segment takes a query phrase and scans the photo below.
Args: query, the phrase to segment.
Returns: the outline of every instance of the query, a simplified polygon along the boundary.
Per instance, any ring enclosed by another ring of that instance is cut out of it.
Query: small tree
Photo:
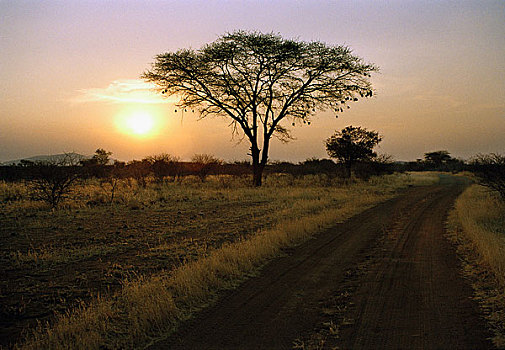
[[[287,143],[291,138],[289,125],[308,124],[317,111],[330,109],[342,113],[348,102],[372,96],[372,88],[369,81],[370,73],[379,70],[375,65],[364,63],[362,59],[353,55],[351,50],[344,46],[330,46],[320,42],[307,42],[285,39],[278,35],[253,32],[237,31],[223,36],[199,50],[186,49],[157,55],[151,70],[141,75],[144,79],[157,85],[160,92],[168,96],[177,94],[180,98],[178,105],[181,109],[198,108],[201,118],[214,115],[229,118],[234,132],[242,132],[250,144],[254,186],[261,186],[263,171],[268,161],[268,155],[272,135]]]
[[[104,149],[100,148],[96,150],[95,153],[91,159],[92,160],[93,160],[95,164],[104,166],[109,164],[110,160],[110,156],[112,155],[112,152],[105,151]]]
[[[146,159],[140,160],[142,161],[134,160],[130,161],[126,166],[128,176],[136,180],[138,185],[144,188],[147,186],[147,179],[151,172],[150,163]]]
[[[426,163],[437,169],[441,168],[448,163],[453,159],[450,155],[450,153],[446,150],[439,150],[441,151],[428,152],[424,154],[424,159]]]
[[[125,162],[119,161],[115,161],[113,165],[108,167],[106,174],[101,180],[101,185],[104,190],[110,193],[109,204],[113,204],[116,191],[121,179],[125,177],[125,166],[126,166]]]
[[[102,178],[108,176],[106,168],[110,161],[110,157],[112,154],[112,152],[108,152],[101,148],[98,148],[95,153],[91,158],[82,160],[80,162],[84,168],[85,172],[87,176],[96,177]]]
[[[153,175],[157,182],[162,182],[165,177],[171,176],[175,179],[179,172],[179,158],[165,153],[156,155],[150,156],[145,159],[150,165]]]
[[[211,155],[207,154],[195,154],[191,160],[195,168],[194,168],[197,175],[201,180],[203,182],[205,182],[206,177],[220,165],[224,162],[223,161]]]
[[[488,155],[478,155],[470,163],[472,172],[478,177],[480,184],[498,193],[503,201],[505,201],[505,156],[497,154],[490,154]]]
[[[77,166],[78,161],[68,153],[63,159],[26,164],[29,170],[28,181],[31,194],[34,199],[44,201],[50,205],[54,210],[62,200],[67,197],[76,181],[78,180],[81,174],[81,168]]]
[[[378,156],[372,149],[383,139],[376,131],[369,131],[364,128],[349,126],[337,132],[325,141],[326,149],[328,154],[331,158],[335,158],[338,162],[343,164],[346,170],[346,177],[350,178],[353,165],[359,161],[368,161]]]

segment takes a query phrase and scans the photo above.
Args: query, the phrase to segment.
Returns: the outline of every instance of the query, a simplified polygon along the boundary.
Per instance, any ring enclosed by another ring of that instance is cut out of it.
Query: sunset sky
[[[113,157],[122,160],[139,159],[152,154],[169,153],[188,160],[194,153],[209,153],[229,161],[247,159],[248,144],[232,138],[227,120],[216,118],[197,121],[197,113],[175,111],[174,101],[159,98],[138,77],[148,68],[157,54],[182,48],[199,48],[227,32],[241,29],[277,33],[286,38],[346,45],[358,56],[380,67],[380,73],[371,77],[376,94],[374,98],[358,102],[336,120],[332,113],[320,113],[309,126],[294,127],[295,140],[287,144],[273,143],[269,159],[299,161],[312,157],[326,157],[323,141],[335,131],[352,124],[379,131],[385,137],[378,152],[390,154],[397,160],[414,160],[429,151],[447,150],[455,157],[468,158],[478,153],[505,153],[505,1],[407,1],[350,0],[346,1],[230,1],[219,0],[211,1],[108,1],[74,0],[48,1],[0,0],[0,162],[37,155],[73,152],[90,155],[99,147],[113,152]]]

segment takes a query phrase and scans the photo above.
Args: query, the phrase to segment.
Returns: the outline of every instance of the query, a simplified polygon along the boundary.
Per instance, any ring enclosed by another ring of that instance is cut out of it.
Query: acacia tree
[[[326,149],[328,154],[331,158],[335,158],[339,162],[343,164],[346,170],[346,177],[350,177],[352,168],[355,163],[359,161],[368,161],[377,157],[377,153],[372,150],[382,139],[378,132],[366,130],[365,128],[358,127],[354,127],[351,125],[337,132],[325,141]]]
[[[435,167],[435,168],[439,168],[453,160],[453,159],[450,155],[450,153],[446,150],[442,150],[440,151],[428,152],[424,154],[424,156],[425,162]]]
[[[379,70],[375,65],[364,63],[362,59],[353,55],[350,49],[344,46],[330,46],[320,42],[307,42],[285,39],[278,35],[255,32],[236,31],[223,36],[199,50],[186,49],[157,55],[151,69],[142,74],[142,78],[157,85],[160,92],[168,96],[175,95],[180,96],[179,108],[197,108],[201,118],[213,115],[223,116],[231,119],[230,125],[235,133],[241,133],[250,143],[253,171],[253,186],[260,186],[263,171],[268,159],[268,154],[272,135],[285,142],[292,140],[288,126],[298,123],[310,124],[310,119],[319,110],[331,109],[341,113],[350,101],[357,101],[359,97],[372,97],[372,88],[369,81],[370,73]]]

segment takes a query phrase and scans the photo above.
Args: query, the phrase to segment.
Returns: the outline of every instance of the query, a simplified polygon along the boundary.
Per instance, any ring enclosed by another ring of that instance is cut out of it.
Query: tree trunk
[[[265,133],[263,143],[263,148],[261,154],[261,161],[260,158],[260,151],[261,150],[257,149],[257,163],[254,163],[254,156],[253,159],[253,187],[260,187],[262,184],[262,175],[266,165],[268,161],[268,156],[270,136]]]
[[[261,151],[257,145],[256,139],[251,139],[251,151],[253,170],[253,187],[260,187],[262,184],[262,175],[266,165],[268,161],[268,156],[270,136],[265,131],[263,142],[263,148]]]
[[[256,187],[260,187],[262,184],[262,175],[264,168],[264,166],[263,165],[258,163],[256,164],[253,163],[253,186]]]
[[[252,143],[251,149],[251,153],[253,170],[253,186],[256,187],[260,187],[262,183],[262,170],[263,170],[260,163],[260,151],[256,144]]]
[[[345,165],[346,173],[346,178],[351,178],[352,170],[352,164],[351,162],[347,162]]]

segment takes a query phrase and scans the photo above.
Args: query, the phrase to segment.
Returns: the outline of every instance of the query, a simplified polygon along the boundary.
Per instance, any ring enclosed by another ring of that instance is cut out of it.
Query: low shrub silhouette
[[[503,202],[505,199],[505,156],[493,153],[486,155],[479,155],[474,158],[470,164],[471,170],[476,176],[480,184],[498,193]]]
[[[76,161],[69,156],[61,160],[25,163],[27,180],[30,194],[33,199],[43,201],[47,203],[54,209],[65,199],[72,190],[73,186],[82,175],[82,167],[78,166]]]

